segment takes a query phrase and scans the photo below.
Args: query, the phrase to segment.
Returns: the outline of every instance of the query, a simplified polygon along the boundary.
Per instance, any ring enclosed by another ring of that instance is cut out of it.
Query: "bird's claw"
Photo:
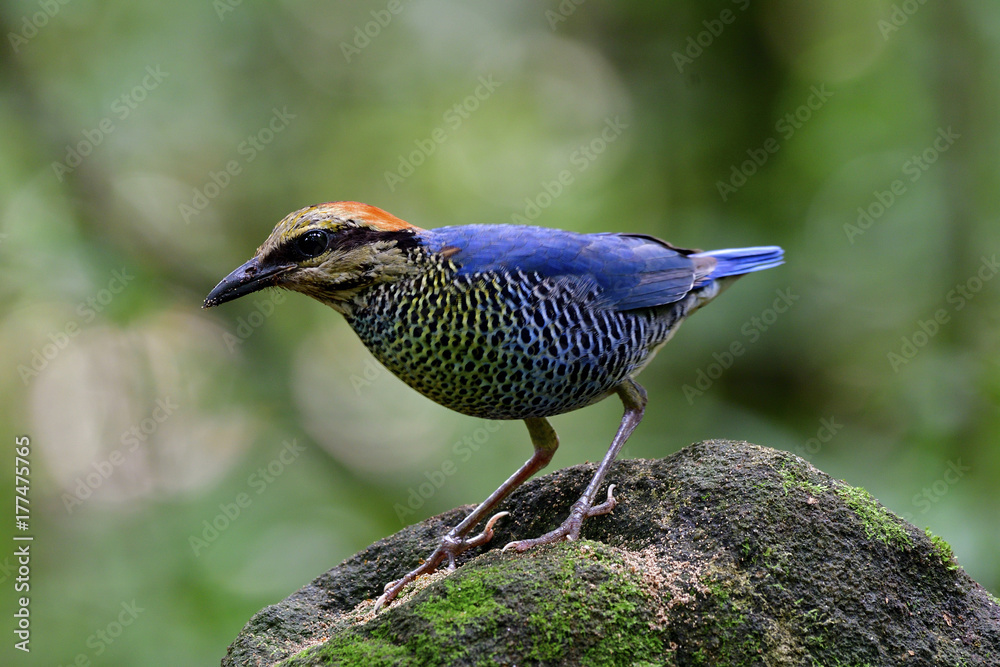
[[[509,515],[508,511],[503,511],[495,514],[488,520],[482,532],[474,536],[463,541],[466,546],[462,550],[479,546],[488,542],[492,539],[494,526],[499,519]]]
[[[563,540],[572,541],[578,539],[583,520],[590,517],[610,513],[618,503],[613,494],[616,485],[612,484],[608,489],[607,500],[599,505],[593,506],[588,506],[581,504],[582,499],[575,504],[566,520],[557,528],[536,538],[510,542],[502,548],[502,553],[512,549],[517,552],[522,552],[534,547],[559,542]]]
[[[613,492],[616,487],[616,484],[611,484],[608,489],[606,501],[599,505],[590,507],[587,511],[585,515],[587,518],[610,513],[617,506],[617,499],[613,496]]]
[[[504,511],[495,514],[488,520],[482,532],[468,539],[457,538],[449,533],[442,539],[441,543],[426,561],[416,568],[399,579],[385,585],[382,595],[377,599],[373,610],[376,614],[384,607],[390,604],[406,585],[423,575],[433,573],[444,559],[448,561],[447,570],[452,571],[456,569],[456,557],[470,548],[479,546],[488,542],[492,539],[494,526],[498,520],[510,514]]]

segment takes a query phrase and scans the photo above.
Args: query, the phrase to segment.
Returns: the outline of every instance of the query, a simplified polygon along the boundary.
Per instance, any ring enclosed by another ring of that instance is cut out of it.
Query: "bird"
[[[615,436],[587,486],[561,525],[541,536],[513,541],[503,549],[519,552],[544,544],[578,539],[584,519],[612,512],[617,502],[610,484],[602,503],[595,500],[615,458],[644,415],[648,395],[635,378],[688,316],[710,301],[743,274],[776,267],[784,261],[781,247],[765,246],[708,251],[686,250],[644,233],[583,233],[517,224],[473,224],[423,229],[371,205],[341,200],[301,208],[280,221],[250,260],[233,270],[207,296],[202,307],[213,307],[265,288],[282,288],[310,296],[339,312],[377,360],[409,386],[439,404],[466,415],[493,420],[524,420],[534,450],[529,459],[466,517],[443,535],[433,552],[416,568],[384,586],[374,611],[389,605],[407,584],[445,564],[453,571],[459,554],[492,540],[494,524],[508,513],[494,513],[476,536],[469,533],[512,491],[551,461],[560,441],[547,418],[591,405],[616,393],[625,408]]]

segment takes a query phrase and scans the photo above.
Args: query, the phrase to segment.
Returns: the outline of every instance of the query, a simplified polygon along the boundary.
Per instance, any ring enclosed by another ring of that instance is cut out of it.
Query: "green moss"
[[[890,546],[903,550],[912,545],[912,539],[906,531],[898,518],[878,503],[876,499],[864,489],[843,484],[836,487],[836,492],[861,521],[868,539],[876,539]]]
[[[930,540],[932,545],[932,551],[940,560],[943,565],[950,571],[956,570],[959,566],[955,558],[953,550],[949,543],[939,536],[934,535],[928,526],[924,532]]]
[[[408,631],[398,632],[392,609],[364,626],[359,626],[336,636],[327,643],[304,651],[285,663],[286,667],[301,665],[440,665],[462,660],[469,661],[469,645],[461,639],[465,636],[489,634],[495,631],[500,619],[512,612],[498,600],[495,581],[505,578],[497,566],[470,571],[460,578],[444,578],[439,587],[433,587],[417,595],[412,603],[412,619],[407,620]],[[491,664],[490,656],[477,656],[477,662]]]
[[[373,667],[390,666],[388,665],[403,667],[414,664],[410,653],[404,646],[398,646],[383,638],[376,636],[366,637],[355,632],[348,632],[333,638],[328,642],[320,646],[307,649],[278,664],[282,667],[295,667],[299,665],[368,665]]]
[[[285,662],[286,667],[323,664],[407,665],[496,664],[495,651],[508,652],[511,626],[527,626],[528,632],[520,631],[517,636],[530,636],[533,644],[521,647],[527,660],[550,664],[663,666],[664,643],[659,634],[650,630],[650,595],[642,588],[640,576],[604,544],[577,542],[551,546],[554,558],[549,562],[527,556],[516,557],[488,556],[494,563],[464,570],[429,586],[409,600],[366,623],[343,632],[322,646],[312,647]],[[516,609],[504,603],[509,596],[519,600]],[[467,637],[479,637],[475,645],[467,641]]]
[[[430,593],[414,607],[414,615],[426,622],[430,631],[413,635],[407,643],[420,664],[439,664],[443,656],[447,655],[452,660],[466,656],[468,651],[460,637],[467,634],[494,634],[503,615],[511,613],[510,609],[497,600],[498,589],[505,577],[498,566],[494,566],[468,572],[460,578],[447,578],[442,583],[441,588]]]
[[[782,480],[782,486],[786,496],[790,488],[797,488],[802,490],[812,496],[818,496],[823,494],[829,490],[828,486],[812,482],[801,464],[790,461],[785,461],[780,469],[777,471]]]
[[[559,595],[547,595],[541,589],[535,610],[528,615],[527,622],[533,636],[542,640],[532,648],[529,657],[546,663],[563,661],[579,639],[581,626],[594,625],[609,629],[599,641],[584,651],[579,664],[588,665],[633,664],[629,656],[645,656],[662,653],[663,643],[659,636],[651,632],[648,623],[643,620],[639,605],[647,600],[648,596],[633,579],[621,558],[608,553],[602,545],[584,544],[586,551],[582,554],[579,546],[567,545],[562,547],[566,552],[561,560],[559,570],[545,583],[546,589],[560,591]],[[589,584],[580,586],[581,580]]]

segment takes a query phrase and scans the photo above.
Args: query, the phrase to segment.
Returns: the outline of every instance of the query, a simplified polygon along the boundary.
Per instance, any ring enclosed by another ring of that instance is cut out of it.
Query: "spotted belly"
[[[489,419],[520,419],[549,416],[573,410],[600,400],[644,365],[651,351],[669,335],[668,320],[677,320],[663,309],[622,312],[600,307],[599,288],[562,279],[544,279],[535,275],[495,273],[455,276],[445,279],[423,276],[373,288],[365,297],[365,304],[348,321],[375,357],[403,381],[435,402],[464,414]]]

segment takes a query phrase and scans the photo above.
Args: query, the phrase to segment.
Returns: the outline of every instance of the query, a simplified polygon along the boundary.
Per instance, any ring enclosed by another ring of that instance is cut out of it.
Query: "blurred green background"
[[[370,2],[0,2],[3,48],[0,64],[0,343],[6,370],[0,383],[4,506],[12,507],[14,436],[31,437],[31,654],[13,650],[13,521],[0,528],[5,664],[187,665],[216,663],[248,617],[375,540],[442,510],[481,500],[531,453],[522,423],[489,424],[450,412],[411,391],[375,363],[338,314],[303,296],[265,292],[207,312],[199,308],[210,287],[249,256],[283,214],[308,204],[344,198],[369,202],[420,226],[516,221],[583,231],[652,233],[689,248],[781,244],[788,264],[745,279],[686,325],[640,378],[651,396],[647,416],[624,452],[627,457],[662,457],[703,438],[736,438],[799,453],[830,474],[866,488],[894,511],[948,539],[967,572],[995,593],[1000,591],[1000,430],[999,173],[1000,9],[993,0],[792,2],[784,0],[649,3],[392,1]],[[619,421],[620,404],[613,400],[553,420],[563,440],[553,468],[601,458]],[[436,474],[450,460],[458,473]]]

